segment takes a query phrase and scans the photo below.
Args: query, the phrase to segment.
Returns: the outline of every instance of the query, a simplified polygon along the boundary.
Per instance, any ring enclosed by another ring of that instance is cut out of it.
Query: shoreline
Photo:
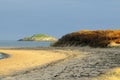
[[[14,75],[26,72],[27,71],[34,69],[38,67],[40,67],[51,64],[52,63],[58,62],[62,60],[63,60],[69,56],[70,55],[65,52],[61,50],[52,49],[52,50],[47,48],[41,49],[40,50],[35,48],[34,49],[28,48],[6,48],[2,49],[4,48],[0,49],[0,52],[3,52],[9,54],[11,57],[5,59],[1,59],[0,62],[1,66],[0,71],[1,78],[7,76]],[[22,56],[21,57],[21,58],[18,57]],[[23,61],[26,60],[28,61]],[[37,60],[36,58],[37,56]],[[20,60],[20,64],[19,62]],[[25,57],[26,56],[28,57]],[[43,61],[40,61],[41,60]],[[8,62],[10,63],[7,63]],[[10,66],[7,66],[8,65]],[[18,65],[20,66],[17,66]]]
[[[11,57],[9,56],[11,55],[9,55],[5,53],[0,52],[0,60],[3,59]]]
[[[120,70],[120,53],[119,48],[100,48],[82,47],[52,47],[42,48],[38,47],[36,48],[32,48],[33,50],[37,51],[41,50],[57,52],[61,54],[66,54],[67,57],[66,57],[62,59],[53,61],[49,63],[45,64],[41,66],[37,66],[33,68],[28,69],[24,71],[23,70],[11,75],[2,77],[0,79],[3,80],[109,80],[113,79],[111,78],[111,74],[115,73],[115,75],[112,75],[113,76],[119,80],[119,76],[115,76],[118,75],[120,75],[118,71]],[[31,48],[24,48],[23,50],[31,50]],[[20,51],[23,49],[21,48],[17,49]]]

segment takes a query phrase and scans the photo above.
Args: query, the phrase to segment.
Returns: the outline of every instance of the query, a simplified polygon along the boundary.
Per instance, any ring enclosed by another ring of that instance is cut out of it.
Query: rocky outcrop
[[[18,40],[21,41],[56,41],[57,39],[51,36],[50,36],[43,34],[36,34],[30,37],[26,37]]]

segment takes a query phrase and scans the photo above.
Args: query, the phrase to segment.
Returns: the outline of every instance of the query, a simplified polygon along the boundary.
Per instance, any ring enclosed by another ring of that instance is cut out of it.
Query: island
[[[25,37],[21,39],[17,40],[20,41],[48,41],[52,42],[57,41],[57,39],[51,36],[44,34],[34,34],[33,36],[29,37]]]

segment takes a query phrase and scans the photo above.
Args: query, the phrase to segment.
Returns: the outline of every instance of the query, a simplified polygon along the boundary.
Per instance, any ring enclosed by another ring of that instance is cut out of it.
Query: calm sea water
[[[49,47],[51,43],[52,42],[40,42],[26,41],[20,41],[6,40],[0,40],[0,48],[14,48],[27,47]],[[0,59],[4,58],[6,56],[0,53]]]
[[[3,56],[0,52],[0,59],[4,57]]]
[[[20,41],[6,40],[0,40],[0,48],[11,48],[18,47],[16,48],[23,47],[49,47],[51,43],[52,42],[41,42],[27,41]]]

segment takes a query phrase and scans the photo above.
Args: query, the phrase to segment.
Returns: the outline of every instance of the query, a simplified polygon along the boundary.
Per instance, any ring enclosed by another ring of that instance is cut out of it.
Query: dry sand
[[[0,60],[0,76],[9,75],[10,75],[16,72],[20,72],[19,71],[28,69],[38,66],[43,65],[47,63],[51,63],[50,62],[62,59],[66,57],[66,55],[61,53],[62,52],[56,51],[52,51],[48,50],[44,51],[46,50],[0,50],[0,52],[6,53],[10,55],[10,57],[5,59]]]

